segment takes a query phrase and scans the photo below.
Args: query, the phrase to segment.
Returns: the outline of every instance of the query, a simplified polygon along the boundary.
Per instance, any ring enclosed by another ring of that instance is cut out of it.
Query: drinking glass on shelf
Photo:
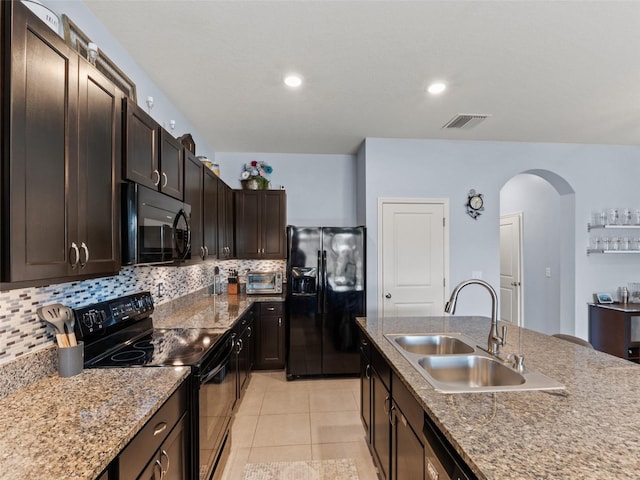
[[[630,250],[631,248],[631,241],[630,237],[623,237],[621,246],[622,250]]]
[[[592,237],[592,248],[595,250],[600,250],[601,248],[601,242],[600,237],[596,236],[594,237]]]
[[[612,250],[619,250],[620,248],[620,238],[618,237],[613,237],[611,240],[611,246]]]
[[[622,224],[625,225],[630,225],[631,223],[632,217],[632,213],[631,209],[627,208],[624,208],[622,214]]]
[[[609,214],[608,223],[611,225],[617,225],[619,220],[619,212],[617,208],[613,208],[609,210]]]
[[[606,210],[601,210],[599,214],[599,220],[600,218],[599,225],[603,226],[606,225],[607,221],[607,214]]]
[[[605,237],[607,236],[603,237],[602,238],[602,247],[604,251],[609,250],[610,245],[610,241],[609,237]]]
[[[635,225],[640,225],[640,209],[636,209],[635,212]]]

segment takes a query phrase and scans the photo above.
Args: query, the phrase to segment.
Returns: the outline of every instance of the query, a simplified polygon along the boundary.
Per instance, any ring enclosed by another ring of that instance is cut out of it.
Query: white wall
[[[176,137],[190,132],[195,141],[197,155],[213,156],[215,152],[212,146],[208,145],[187,119],[180,111],[180,105],[174,105],[147,74],[138,65],[112,34],[99,22],[84,2],[76,0],[39,0],[45,5],[57,13],[60,17],[65,14],[115,63],[136,85],[138,105],[148,112],[146,101],[148,96],[154,97],[154,105],[149,113],[156,121]],[[175,120],[175,130],[170,130],[170,120]]]
[[[292,225],[307,226],[356,226],[356,160],[354,156],[348,155],[286,154],[260,153],[237,153],[217,152],[215,158],[220,164],[221,178],[233,188],[242,188],[239,181],[243,165],[253,160],[264,161],[273,167],[273,172],[270,176],[271,188],[277,189],[284,185],[287,193],[287,222]]]
[[[592,212],[607,206],[640,206],[637,180],[640,176],[640,147],[621,146],[429,140],[412,140],[368,138],[363,146],[366,160],[366,190],[368,241],[367,279],[369,313],[377,307],[377,267],[376,262],[377,240],[377,197],[448,197],[451,201],[450,235],[451,241],[450,273],[452,285],[471,276],[471,270],[482,270],[484,279],[495,285],[499,283],[499,214],[500,190],[511,177],[532,169],[548,170],[565,179],[575,192],[574,250],[575,272],[575,299],[573,307],[576,325],[574,333],[584,338],[588,337],[587,305],[595,291],[612,291],[618,286],[640,278],[640,255],[586,256],[587,235],[586,226]],[[484,194],[485,210],[477,222],[466,215],[464,205],[471,187]],[[489,311],[488,299],[472,297],[471,292],[461,300],[458,313],[484,314]]]
[[[522,290],[524,299],[523,320],[525,327],[548,334],[558,333],[561,329],[561,276],[566,273],[561,270],[562,222],[573,222],[573,215],[569,218],[562,218],[561,196],[550,183],[540,177],[529,174],[522,174],[514,177],[505,184],[500,193],[500,205],[501,215],[523,213],[523,285]],[[546,268],[550,268],[551,276],[546,276]]]

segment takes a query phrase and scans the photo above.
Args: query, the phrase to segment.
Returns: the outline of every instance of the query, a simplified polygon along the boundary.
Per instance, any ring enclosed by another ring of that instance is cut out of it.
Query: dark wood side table
[[[589,304],[589,342],[598,350],[635,362],[640,364],[640,303],[629,303],[627,304]]]

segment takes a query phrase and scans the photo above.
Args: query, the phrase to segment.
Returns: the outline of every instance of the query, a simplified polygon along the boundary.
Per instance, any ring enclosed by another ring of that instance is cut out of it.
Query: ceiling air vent
[[[486,114],[458,114],[441,128],[448,129],[470,129],[474,127],[481,122],[492,115]]]

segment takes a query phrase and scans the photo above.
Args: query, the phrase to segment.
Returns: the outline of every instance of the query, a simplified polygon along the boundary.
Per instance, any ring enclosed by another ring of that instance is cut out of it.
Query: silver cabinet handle
[[[167,465],[165,470],[163,467],[162,474],[162,479],[167,474],[170,468],[170,459],[168,453],[165,451],[167,450],[162,449],[160,456],[160,461],[162,465],[162,460],[161,460],[163,456],[166,457],[167,461]]]
[[[252,330],[251,327],[247,327],[248,333],[247,338],[250,338],[252,334]]]
[[[383,409],[386,415],[387,413],[387,416],[390,412],[391,411],[389,407],[389,409],[387,409],[387,404],[390,400],[390,397],[391,396],[387,395],[383,403]]]
[[[80,267],[81,269],[85,268],[87,264],[89,261],[89,250],[87,246],[83,241],[80,248],[84,251],[85,258],[84,262],[80,261]]]
[[[166,422],[162,422],[158,424],[157,424],[154,430],[153,436],[154,434],[154,436],[158,435],[164,431],[167,427],[167,423]]]
[[[208,257],[209,253],[208,248],[207,246],[204,246],[205,252],[205,258]]]
[[[393,296],[389,293],[388,292],[385,296],[387,299],[391,299],[392,297]]]
[[[162,188],[166,187],[168,183],[168,178],[165,172],[162,172],[162,176],[164,181],[162,185]]]
[[[163,468],[160,460],[158,459],[157,459],[154,465],[154,474],[153,476],[154,480],[155,480],[156,476],[155,474],[156,470],[156,467],[159,467],[160,471],[160,480],[162,480],[163,476]]]
[[[275,307],[268,307],[267,310],[270,311],[275,311]]]
[[[371,365],[369,364],[367,364],[365,368],[365,377],[368,379],[372,378],[371,377],[370,371]]]
[[[76,268],[80,259],[80,253],[77,245],[74,241],[71,244],[70,250],[72,250],[75,256],[73,261],[71,261],[71,254],[69,259],[71,264],[71,268],[74,269]]]
[[[160,182],[160,174],[158,170],[157,169],[152,172],[152,174],[157,176],[157,179],[153,181],[154,185],[154,186],[158,186]]]
[[[278,326],[281,327],[282,325],[282,318],[278,318]]]
[[[389,410],[388,418],[391,425],[394,425],[394,410],[396,410],[395,405],[392,404]]]
[[[236,343],[237,347],[238,345],[237,353],[240,353],[242,351],[243,347],[243,341],[242,339],[238,339]]]
[[[205,250],[203,246],[200,247],[201,251],[201,256],[202,260],[204,260],[206,256],[205,255]]]

